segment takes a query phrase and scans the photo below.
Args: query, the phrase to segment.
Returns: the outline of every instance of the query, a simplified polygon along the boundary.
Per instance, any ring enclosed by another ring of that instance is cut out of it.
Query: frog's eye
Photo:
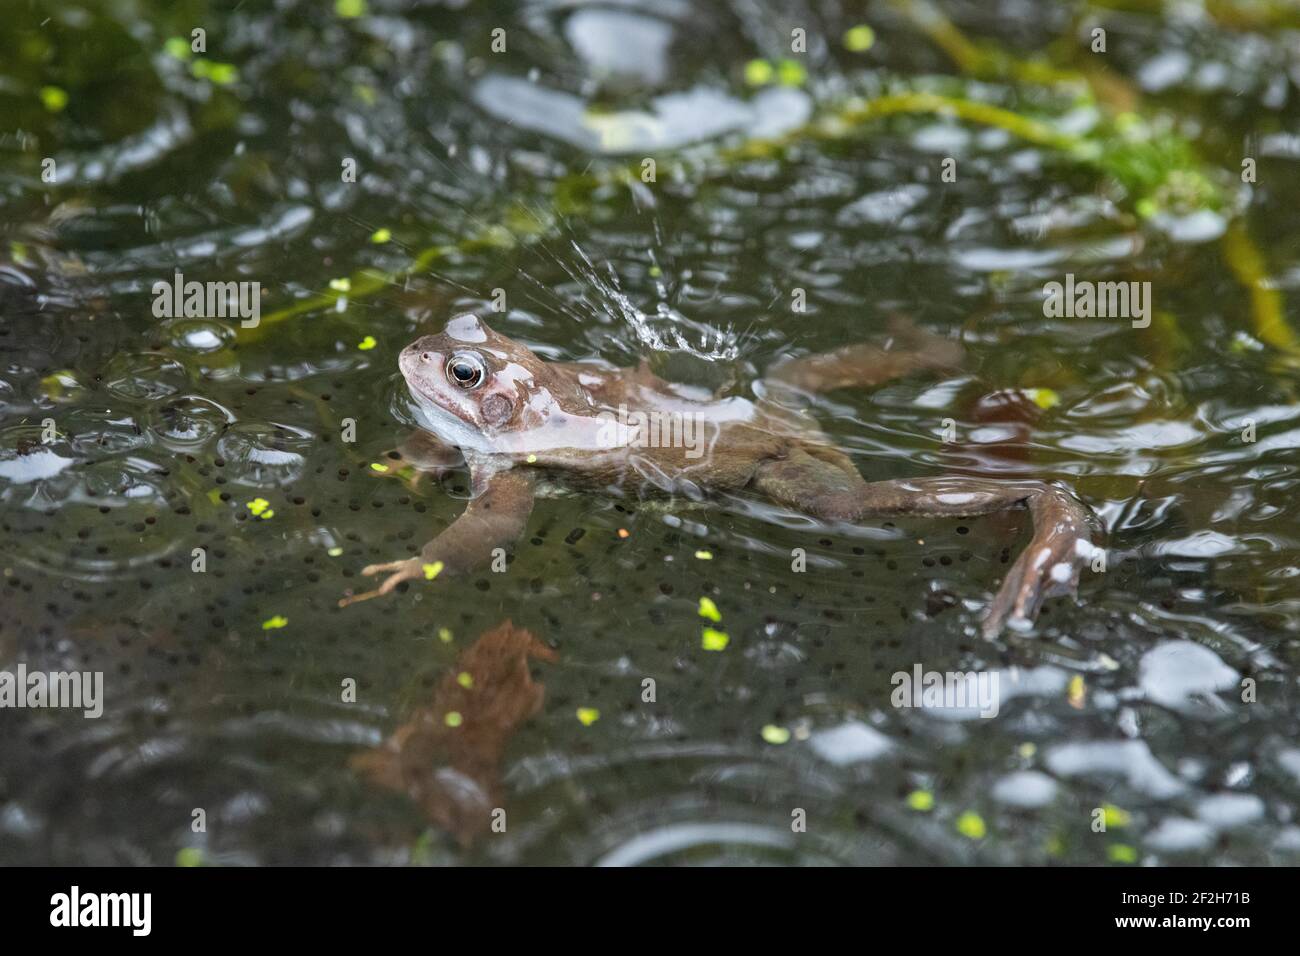
[[[446,372],[449,380],[462,388],[471,389],[481,384],[485,376],[485,368],[481,359],[473,353],[461,353],[452,356],[447,363]]]

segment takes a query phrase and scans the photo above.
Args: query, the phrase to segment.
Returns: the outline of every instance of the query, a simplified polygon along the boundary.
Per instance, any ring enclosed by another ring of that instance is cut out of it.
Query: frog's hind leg
[[[999,480],[959,476],[867,482],[853,470],[852,474],[798,448],[784,458],[761,463],[750,487],[769,498],[821,519],[852,521],[870,517],[930,516],[935,517],[972,517],[1020,507],[1030,510],[1034,528],[1033,538],[1017,559],[985,614],[983,629],[987,637],[995,636],[1005,623],[1021,628],[1028,627],[1046,597],[1076,593],[1081,565],[1093,552],[1090,512],[1066,490],[1043,482],[1023,480]]]
[[[964,351],[959,343],[915,327],[905,320],[894,320],[891,324],[890,348],[864,343],[847,345],[832,351],[782,361],[769,369],[766,378],[770,381],[813,394],[819,394],[845,388],[872,388],[888,381],[921,371],[951,369],[960,366]]]
[[[853,520],[860,515],[862,501],[868,485],[846,454],[828,445],[790,448],[782,457],[769,459],[760,463],[751,482],[751,488],[771,500],[794,508],[812,516],[836,520]]]

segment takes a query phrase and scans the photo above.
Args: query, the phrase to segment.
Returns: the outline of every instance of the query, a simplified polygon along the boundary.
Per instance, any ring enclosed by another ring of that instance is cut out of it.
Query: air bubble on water
[[[177,361],[156,353],[122,353],[113,359],[103,373],[106,391],[115,398],[130,401],[146,401],[160,399],[176,393],[184,388],[188,383],[185,369]]]
[[[231,427],[217,443],[218,453],[228,462],[224,474],[234,483],[250,487],[265,487],[289,484],[299,478],[304,467],[306,454],[311,448],[313,437],[308,430],[286,425],[261,422],[242,422]]]
[[[173,347],[190,353],[203,354],[218,351],[228,346],[234,337],[234,332],[229,326],[207,319],[178,319],[166,323],[160,328]]]
[[[147,418],[147,425],[151,433],[171,447],[191,452],[200,449],[220,435],[225,426],[235,421],[235,416],[231,412],[212,400],[199,396],[188,395],[179,397],[150,409]]]

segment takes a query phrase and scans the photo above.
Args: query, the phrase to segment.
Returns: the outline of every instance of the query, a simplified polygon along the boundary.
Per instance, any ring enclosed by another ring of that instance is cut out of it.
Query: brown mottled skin
[[[437,435],[421,437],[412,461],[442,471],[449,465],[447,445],[457,446],[471,472],[474,496],[463,514],[413,558],[365,568],[363,574],[389,574],[379,589],[343,599],[342,605],[388,593],[403,581],[422,578],[424,565],[441,562],[446,573],[462,573],[489,563],[494,549],[508,547],[525,532],[540,476],[603,494],[671,493],[696,498],[733,494],[754,495],[821,519],[853,522],[872,517],[917,516],[966,517],[1026,506],[1032,515],[1035,535],[1012,567],[984,617],[984,634],[993,636],[1007,623],[1027,628],[1045,597],[1076,592],[1080,565],[1092,552],[1089,511],[1066,490],[1045,482],[948,476],[868,482],[810,418],[770,401],[697,395],[657,378],[644,362],[634,370],[597,363],[547,363],[526,348],[497,333],[472,314],[453,317],[443,333],[421,337],[402,352],[398,362],[416,405],[429,410],[424,423]],[[862,344],[779,363],[766,376],[766,392],[787,388],[813,394],[841,388],[874,386],[899,375],[952,368],[961,360],[959,345],[906,328],[897,333],[892,350]],[[689,413],[702,423],[707,443],[696,457],[680,442],[665,448],[612,440],[598,428],[619,405],[631,411]]]
[[[529,669],[530,658],[554,663],[557,653],[529,632],[507,621],[480,636],[439,680],[430,706],[417,710],[380,746],[352,757],[351,767],[378,785],[409,795],[421,808],[427,818],[467,846],[489,829],[494,809],[502,806],[501,764],[507,744],[519,727],[541,709],[545,687],[533,681]],[[448,713],[460,717],[455,727],[448,723]]]

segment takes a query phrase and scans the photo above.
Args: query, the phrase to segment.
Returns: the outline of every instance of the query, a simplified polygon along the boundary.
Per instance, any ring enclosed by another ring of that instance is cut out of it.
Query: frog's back
[[[619,368],[582,363],[567,363],[562,367],[579,382],[591,404],[589,414],[620,426],[618,446],[596,455],[589,449],[575,449],[571,456],[545,456],[541,464],[554,472],[566,472],[571,483],[604,491],[615,490],[646,496],[667,493],[693,497],[711,492],[736,492],[748,487],[762,463],[786,458],[799,449],[822,449],[827,455],[834,454],[829,440],[810,416],[763,399],[753,400],[739,396],[719,396],[699,387],[668,382],[654,374],[644,360],[635,368]]]

